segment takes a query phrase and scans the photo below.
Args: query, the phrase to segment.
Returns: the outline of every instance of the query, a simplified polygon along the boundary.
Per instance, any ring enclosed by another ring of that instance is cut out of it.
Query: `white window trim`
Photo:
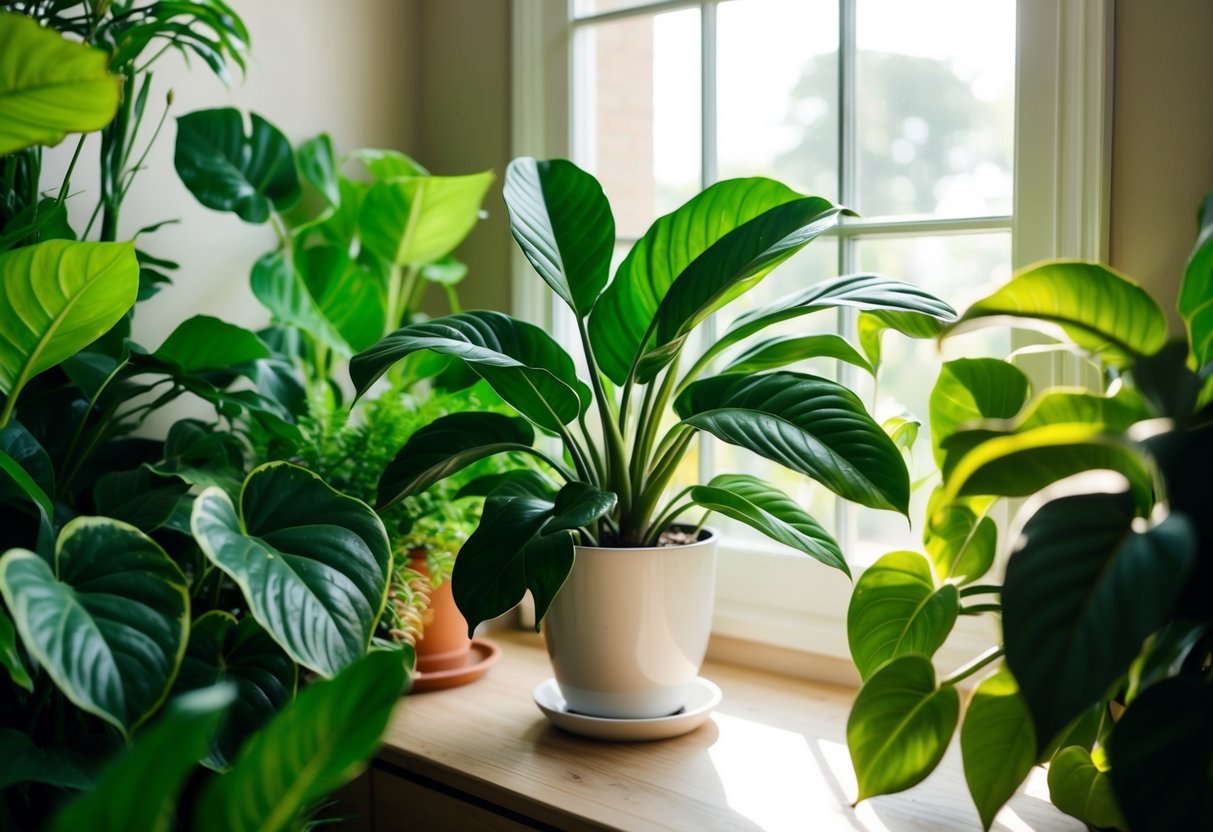
[[[1111,157],[1113,13],[1115,0],[1018,0],[1017,19],[1016,144],[1012,258],[1016,269],[1046,258],[1065,257],[1107,260]],[[852,586],[844,576],[809,559],[760,542],[724,540],[721,546],[713,633],[849,661],[845,622]],[[568,156],[571,64],[569,13],[566,4],[544,0],[516,0],[513,5],[512,110],[512,155],[545,158]],[[518,252],[512,268],[514,314],[543,326],[552,326],[553,308],[549,294]],[[960,666],[998,637],[990,617],[963,618],[936,657],[941,666]],[[1069,378],[1075,370],[1059,360],[1047,382]],[[684,2],[665,4],[672,7],[698,4]]]

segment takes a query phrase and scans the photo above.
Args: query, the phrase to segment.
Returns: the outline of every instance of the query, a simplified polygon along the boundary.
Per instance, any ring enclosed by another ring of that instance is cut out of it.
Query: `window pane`
[[[574,16],[579,17],[585,17],[608,12],[640,6],[645,4],[648,0],[574,0]]]
[[[1010,277],[1011,234],[1007,232],[896,238],[880,238],[857,240],[859,267],[910,281],[944,298],[959,310]],[[927,420],[930,390],[944,361],[963,356],[1008,354],[1010,346],[1008,333],[990,328],[946,340],[942,354],[934,340],[918,341],[890,332],[883,339],[882,363],[877,386],[862,378],[856,389],[879,420],[895,414],[903,407],[924,423],[912,452],[911,483],[935,472]],[[919,548],[926,500],[937,481],[934,477],[912,493],[911,513],[916,526],[911,532],[904,518],[888,511],[861,510],[857,533],[861,541],[881,543],[873,550],[877,555],[894,548]]]
[[[857,4],[857,152],[858,174],[857,208],[866,216],[928,214],[955,216],[1004,215],[1011,211],[1013,142],[1015,41],[1015,0],[917,0],[863,0]]]
[[[838,101],[838,0],[731,0],[718,6],[717,121],[720,178],[762,175],[775,178],[802,192],[838,201],[837,157]]]
[[[613,207],[618,236],[639,237],[657,217],[672,210],[698,192],[701,172],[700,37],[698,8],[656,15],[643,15],[584,27],[577,31],[574,144],[576,161],[598,176]]]

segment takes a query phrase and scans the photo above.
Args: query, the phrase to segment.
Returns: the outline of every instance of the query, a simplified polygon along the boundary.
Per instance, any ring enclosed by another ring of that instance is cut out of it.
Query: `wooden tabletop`
[[[531,698],[533,688],[552,675],[541,639],[533,634],[500,631],[492,636],[504,653],[485,678],[464,687],[414,695],[402,700],[379,760],[491,804],[561,829],[680,830],[842,830],[870,832],[939,832],[982,829],[967,791],[955,742],[938,770],[917,787],[897,795],[871,799],[852,809],[856,786],[845,741],[845,725],[853,691],[720,664],[705,664],[703,675],[720,685],[725,697],[708,722],[684,737],[648,743],[612,743],[580,738],[550,726]],[[993,828],[1002,832],[1083,832],[1085,826],[1048,804],[1044,774],[1038,768],[1021,791],[1000,814]]]

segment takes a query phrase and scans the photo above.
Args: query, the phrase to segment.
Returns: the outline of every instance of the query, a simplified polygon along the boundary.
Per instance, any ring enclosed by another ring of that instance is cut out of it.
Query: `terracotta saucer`
[[[426,673],[414,672],[411,693],[416,693],[444,689],[464,685],[481,678],[500,656],[501,652],[497,645],[486,639],[474,638],[468,655],[463,666],[444,670]]]

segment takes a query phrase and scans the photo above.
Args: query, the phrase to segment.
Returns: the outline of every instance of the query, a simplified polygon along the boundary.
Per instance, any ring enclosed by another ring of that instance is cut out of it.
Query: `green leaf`
[[[0,428],[0,452],[18,465],[34,482],[37,487],[46,494],[55,493],[54,465],[50,457],[39,441],[18,420],[11,420],[4,428]],[[0,467],[4,458],[0,457]]]
[[[377,500],[383,508],[411,494],[421,493],[435,483],[479,460],[501,453],[512,451],[532,451],[534,432],[530,424],[524,420],[490,412],[463,412],[445,415],[416,431],[387,466],[379,479]]]
[[[224,714],[203,761],[210,769],[225,770],[231,767],[241,744],[291,701],[297,685],[297,666],[251,616],[238,621],[226,611],[214,610],[193,621],[188,645],[175,688],[179,693],[229,683],[235,688],[235,699],[231,708]]]
[[[334,349],[340,355],[345,356],[351,353],[350,347],[336,327],[327,317],[309,291],[302,277],[280,252],[272,252],[264,255],[254,264],[250,277],[250,287],[253,294],[272,314],[277,322],[300,329]]]
[[[386,180],[404,177],[421,177],[429,175],[429,171],[409,156],[398,151],[385,149],[366,148],[353,151],[350,156],[363,164],[375,180]]]
[[[755,373],[778,368],[812,358],[820,357],[831,358],[856,366],[870,373],[875,373],[873,366],[847,341],[839,335],[826,334],[809,336],[777,336],[754,344],[738,355],[725,367],[723,373]]]
[[[180,500],[189,490],[190,484],[181,478],[163,475],[150,465],[143,465],[138,468],[126,471],[111,471],[98,478],[94,487],[94,500],[96,511],[100,514],[132,525],[146,533],[152,532],[168,521]]]
[[[186,320],[176,327],[163,343],[153,354],[159,360],[172,363],[185,372],[192,373],[226,369],[233,366],[271,357],[271,351],[254,333],[211,316],[197,315]]]
[[[677,398],[675,408],[683,423],[706,431],[726,442],[743,447],[822,483],[840,496],[870,507],[908,512],[909,479],[904,460],[894,443],[868,414],[855,394],[837,383],[811,375],[788,372],[775,372],[761,375],[722,375],[693,383]]]
[[[1030,393],[1029,381],[1022,371],[1003,360],[987,358],[949,360],[943,366],[932,390],[929,403],[929,422],[931,427],[932,447],[936,465],[942,467],[944,461],[943,442],[955,434],[959,428],[969,423],[989,419],[1010,419],[1018,413],[1027,401]]]
[[[274,126],[255,113],[250,115],[251,129],[246,135],[242,114],[235,109],[223,108],[195,112],[179,117],[174,162],[178,174],[184,184],[201,204],[214,210],[232,212],[248,223],[262,223],[268,220],[272,211],[285,211],[299,199],[300,188],[291,147],[284,135]]]
[[[929,502],[923,540],[938,577],[943,581],[954,580],[960,585],[971,583],[985,575],[993,565],[997,547],[997,527],[992,518],[984,515],[980,516],[968,505],[957,503],[947,505],[936,511],[931,508],[941,491],[937,488]]]
[[[365,653],[386,600],[390,563],[390,546],[382,522],[368,506],[329,487],[316,475],[300,467],[280,462],[262,465],[249,474],[241,492],[239,514],[227,495],[218,488],[208,488],[195,500],[191,522],[194,536],[207,557],[239,585],[256,620],[295,661],[324,676],[332,676]]]
[[[580,317],[588,315],[607,282],[615,239],[614,218],[601,186],[594,177],[567,160],[538,161],[526,157],[513,160],[507,169],[504,187],[504,197],[509,213],[512,233],[520,248],[537,272],[559,297]]]
[[[1191,349],[1197,367],[1203,367],[1213,360],[1213,198],[1207,196],[1198,210],[1198,237],[1186,266],[1179,294],[1178,309],[1187,327]]]
[[[202,832],[273,832],[294,828],[303,813],[316,802],[359,774],[375,751],[406,683],[405,657],[399,651],[376,651],[355,662],[334,679],[310,684],[262,730],[245,743],[231,772],[211,779],[198,798],[195,828]]]
[[[353,358],[350,365],[350,374],[360,397],[392,365],[414,352],[425,349],[462,359],[514,408],[543,428],[556,431],[576,418],[590,400],[589,388],[577,378],[573,360],[548,333],[538,327],[496,312],[477,311],[456,314],[401,328]]]
[[[889,662],[865,682],[854,702],[847,725],[847,739],[859,786],[857,802],[873,796],[901,791],[919,783],[938,765],[956,727],[959,714],[959,697],[953,685],[936,686],[935,672],[929,659],[908,654]]]
[[[177,797],[187,777],[194,768],[223,713],[232,700],[233,692],[227,685],[198,691],[176,698],[169,704],[164,717],[139,735],[134,745],[103,770],[94,788],[70,803],[54,817],[48,832],[77,832],[83,828],[99,832],[124,832],[131,830],[166,832],[177,828]]]
[[[126,735],[160,706],[178,670],[185,647],[188,628],[188,582],[162,548],[133,527],[107,518],[78,517],[64,526],[56,545],[54,573],[44,559],[21,548],[8,551],[0,562],[0,589],[25,646],[74,705],[113,724]]]
[[[40,783],[63,788],[81,790],[94,788],[95,780],[94,765],[82,755],[68,748],[56,747],[39,748],[23,731],[3,727],[0,731],[0,790],[6,790],[11,786],[23,783]]]
[[[85,348],[117,323],[135,302],[138,285],[138,265],[132,243],[80,243],[54,240],[0,254],[0,332],[0,391],[7,396],[9,409],[29,379]]]
[[[1036,760],[1036,742],[1029,713],[1013,676],[1004,669],[982,681],[973,692],[960,733],[960,741],[966,781],[985,829],[990,829],[999,810],[1010,799],[1029,773]]]
[[[11,620],[4,610],[0,608],[0,666],[3,666],[12,682],[29,692],[33,693],[33,683],[17,646],[17,637]]]
[[[1175,513],[1145,532],[1134,531],[1135,506],[1127,489],[1074,494],[1079,488],[1095,489],[1106,475],[1097,474],[1067,482],[1041,496],[1046,501],[1011,538],[1019,542],[1009,561],[1002,594],[1004,639],[1007,663],[1019,683],[1030,708],[1041,748],[1076,716],[1099,699],[1116,680],[1125,673],[1147,637],[1165,623],[1195,559],[1195,542],[1188,521]]]
[[[983,326],[1010,324],[1041,330],[1047,335],[1066,337],[1112,366],[1130,365],[1136,358],[1156,353],[1166,341],[1166,323],[1162,310],[1144,289],[1107,266],[1094,263],[1061,260],[1045,263],[1022,271],[998,291],[972,305],[952,328],[955,332]]]
[[[936,338],[943,330],[946,322],[956,319],[954,313],[942,318],[935,315],[918,312],[890,311],[881,311],[861,311],[858,316],[857,327],[858,339],[865,354],[873,366],[879,366],[882,353],[882,339],[885,332],[891,329],[895,330],[908,337],[919,339]]]
[[[469,271],[466,264],[449,255],[422,267],[419,273],[422,279],[441,286],[451,287],[460,283]]]
[[[0,476],[0,485],[3,485],[6,478],[35,503],[42,514],[49,519],[54,517],[54,506],[52,500],[42,488],[21,465],[4,451],[0,449]]]
[[[165,441],[163,461],[153,467],[157,473],[175,475],[194,485],[205,487],[216,486],[233,495],[238,495],[241,485],[243,462],[243,449],[238,438],[195,419],[182,419],[172,426]]]
[[[1080,747],[1072,746],[1063,749],[1053,757],[1049,767],[1048,780],[1051,800],[1057,808],[1066,813],[1098,828],[1125,830],[1129,829],[1119,809],[1108,772],[1099,767],[1093,762],[1091,753]]]
[[[726,474],[716,476],[705,486],[693,486],[689,497],[700,506],[746,524],[778,542],[793,548],[849,575],[850,571],[838,544],[816,520],[784,493],[754,476]]]
[[[338,332],[342,340],[355,350],[365,349],[382,337],[386,322],[386,276],[373,266],[351,258],[346,249],[335,245],[318,245],[297,253],[296,266],[318,311]]]
[[[0,12],[0,54],[5,58],[0,72],[0,154],[7,154],[35,144],[51,146],[58,144],[67,134],[91,132],[105,127],[114,117],[120,99],[120,79],[107,71],[108,55],[102,50],[69,40],[57,32],[22,14]]]
[[[1183,675],[1162,681],[1145,690],[1126,710],[1113,729],[1108,741],[1111,782],[1116,800],[1133,830],[1206,829],[1213,814],[1213,695],[1207,680],[1194,675]]]
[[[559,489],[559,484],[538,470],[527,468],[522,468],[477,477],[460,487],[453,499],[458,500],[470,497],[485,497],[498,490],[503,494],[508,492],[539,497],[548,497]]]
[[[327,133],[323,133],[302,143],[295,151],[296,164],[299,172],[307,182],[311,184],[330,206],[335,207],[341,203],[341,195],[338,183],[338,165],[331,138]]]
[[[450,253],[466,238],[477,222],[481,204],[494,177],[490,170],[480,173],[461,176],[410,176],[381,181],[372,186],[361,206],[359,227],[363,244],[378,256],[398,266],[419,266],[436,260]]]
[[[937,588],[930,562],[917,552],[898,551],[886,554],[862,573],[856,584],[848,610],[847,633],[852,658],[862,678],[867,680],[886,662],[904,655],[933,656],[951,632],[959,612],[959,595],[955,585],[947,584]]]

